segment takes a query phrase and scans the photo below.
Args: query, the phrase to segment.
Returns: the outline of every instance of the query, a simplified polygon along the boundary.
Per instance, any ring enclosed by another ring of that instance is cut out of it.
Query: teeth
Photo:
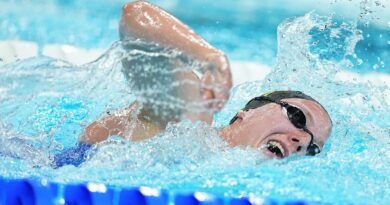
[[[271,140],[271,141],[268,142],[269,145],[272,145],[278,147],[284,157],[285,155],[285,149],[284,151],[283,147],[279,142]]]

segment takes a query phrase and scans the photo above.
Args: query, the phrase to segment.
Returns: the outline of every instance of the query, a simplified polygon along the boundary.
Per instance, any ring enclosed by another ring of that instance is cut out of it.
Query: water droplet
[[[380,61],[380,65],[383,69],[385,66],[385,65],[384,61]]]
[[[363,61],[362,59],[357,59],[357,64],[360,65],[364,62]]]
[[[324,26],[320,26],[319,29],[321,31],[325,31],[323,30],[327,29],[327,25],[325,24]]]
[[[373,67],[374,70],[377,70],[379,67],[378,63],[377,65],[376,63]]]
[[[382,5],[380,1],[375,1],[376,6],[381,6]]]
[[[387,41],[387,44],[390,45],[390,41]]]

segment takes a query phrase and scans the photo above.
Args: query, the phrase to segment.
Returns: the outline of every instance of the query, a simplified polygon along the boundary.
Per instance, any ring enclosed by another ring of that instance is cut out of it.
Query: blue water
[[[381,31],[388,34],[388,28],[369,27],[326,15],[313,13],[300,13],[298,18],[285,19],[292,14],[288,13],[280,14],[280,10],[267,10],[272,18],[261,18],[260,8],[254,7],[245,16],[232,0],[224,7],[218,7],[209,2],[207,9],[204,4],[193,2],[169,7],[176,14],[215,45],[227,52],[232,59],[260,61],[274,68],[265,80],[242,84],[233,89],[231,98],[224,109],[215,116],[215,127],[224,126],[232,116],[250,98],[266,91],[280,89],[291,89],[302,90],[319,100],[329,111],[334,123],[334,130],[322,153],[315,157],[303,157],[293,156],[283,160],[264,161],[263,156],[256,150],[245,148],[230,148],[219,138],[215,129],[202,123],[183,122],[169,125],[166,132],[150,140],[134,142],[113,138],[100,145],[95,153],[90,152],[90,159],[79,168],[68,166],[55,170],[49,166],[53,154],[75,144],[84,127],[108,111],[124,107],[136,99],[121,70],[121,58],[134,57],[124,52],[118,42],[111,45],[117,38],[116,24],[120,14],[114,11],[119,9],[121,2],[95,4],[89,3],[90,8],[83,3],[74,1],[51,1],[45,5],[45,14],[36,4],[25,2],[29,7],[10,7],[22,1],[2,2],[10,10],[2,10],[2,28],[12,28],[6,25],[14,24],[16,29],[1,33],[3,39],[16,38],[36,41],[42,45],[48,43],[67,43],[84,47],[111,47],[104,56],[91,64],[77,66],[61,61],[44,57],[33,58],[0,67],[0,165],[0,175],[13,178],[28,177],[38,177],[59,182],[81,182],[90,181],[122,186],[138,186],[142,185],[168,189],[174,191],[188,191],[201,190],[227,196],[266,196],[285,199],[297,198],[339,204],[351,203],[372,204],[387,204],[390,200],[390,115],[390,90],[388,86],[357,81],[343,82],[334,78],[343,71],[388,73],[388,65],[374,69],[378,57],[386,56],[389,51],[389,46],[374,37],[366,39],[367,33]],[[155,52],[159,55],[166,55],[168,59],[175,59],[175,52],[163,53]],[[187,8],[205,8],[205,13],[200,14]],[[20,14],[29,9],[30,19]],[[359,67],[359,58],[363,61],[367,66]],[[61,17],[58,23],[50,14]],[[59,11],[70,14],[60,16]],[[364,59],[375,59],[374,63]],[[226,11],[234,11],[226,16]],[[374,52],[365,52],[367,48]]]
[[[304,7],[286,8],[279,6],[277,2],[267,1],[260,3],[254,0],[248,0],[243,2],[231,0],[224,1],[222,7],[218,1],[202,0],[189,2],[181,1],[168,2],[155,0],[153,1],[178,17],[218,48],[226,52],[231,59],[242,60],[251,60],[258,61],[271,66],[276,62],[277,42],[276,31],[277,25],[287,18],[300,15],[315,10],[321,10],[321,8]],[[52,43],[68,44],[88,48],[107,48],[118,39],[117,27],[122,5],[128,1],[122,0],[103,1],[97,0],[88,1],[66,0],[40,0],[36,1],[20,0],[5,0],[0,2],[1,9],[0,14],[0,39],[17,39],[34,41],[41,45]],[[358,27],[364,34],[364,39],[357,44],[356,51],[362,61],[359,63],[355,61],[355,72],[390,72],[385,66],[390,63],[389,43],[390,39],[388,19],[374,14],[384,11],[388,8],[375,4],[373,0],[360,1],[360,10],[353,13],[335,13],[331,10],[327,13],[321,12],[327,15],[333,15],[339,20],[348,19],[346,15],[354,17]],[[329,6],[340,2],[330,0],[323,6]],[[352,8],[359,4],[359,2],[350,2]],[[376,23],[382,22],[381,27]],[[280,5],[285,4],[281,0]]]

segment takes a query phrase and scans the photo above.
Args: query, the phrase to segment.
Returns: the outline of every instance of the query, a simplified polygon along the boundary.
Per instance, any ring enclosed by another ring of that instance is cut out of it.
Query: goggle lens
[[[288,105],[284,105],[285,108],[286,106],[287,114],[287,115],[290,121],[296,128],[301,129],[305,128],[306,126],[306,118],[303,112],[299,109],[295,107]]]
[[[307,148],[307,150],[306,155],[311,156],[313,156],[320,153],[320,148],[315,144],[311,143]]]

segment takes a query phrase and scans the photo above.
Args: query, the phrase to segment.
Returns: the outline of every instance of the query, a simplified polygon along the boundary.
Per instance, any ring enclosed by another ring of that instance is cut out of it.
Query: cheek
[[[269,121],[264,117],[256,117],[256,118],[244,120],[238,127],[237,125],[237,137],[239,137],[242,144],[254,146],[269,134],[270,128]]]
[[[254,140],[258,135],[259,131],[256,127],[250,124],[244,124],[239,126],[235,129],[235,133],[236,137],[240,142],[240,144],[248,144]]]
[[[232,126],[232,135],[236,145],[240,144],[241,145],[245,145],[256,146],[256,144],[263,141],[267,137],[276,133],[286,133],[290,131],[291,127],[288,120],[280,113],[268,111],[269,112],[262,112],[261,114],[253,112],[254,113],[246,113],[244,119],[239,121]]]
[[[274,129],[278,129],[279,127],[283,127],[280,125],[284,124],[283,119],[279,118],[281,117],[270,112],[270,115],[264,115],[253,120],[253,121],[255,125],[253,126],[256,126],[260,128],[264,131],[272,130]]]
[[[248,122],[244,120],[244,121],[238,123],[231,126],[231,143],[234,145],[240,145],[249,146],[253,145],[254,141],[255,143],[259,137],[259,135],[262,131],[252,122]]]
[[[284,116],[276,115],[274,115],[262,121],[261,128],[262,129],[265,136],[265,137],[276,134],[286,134],[292,132],[294,132],[296,128],[292,125],[290,121]]]

